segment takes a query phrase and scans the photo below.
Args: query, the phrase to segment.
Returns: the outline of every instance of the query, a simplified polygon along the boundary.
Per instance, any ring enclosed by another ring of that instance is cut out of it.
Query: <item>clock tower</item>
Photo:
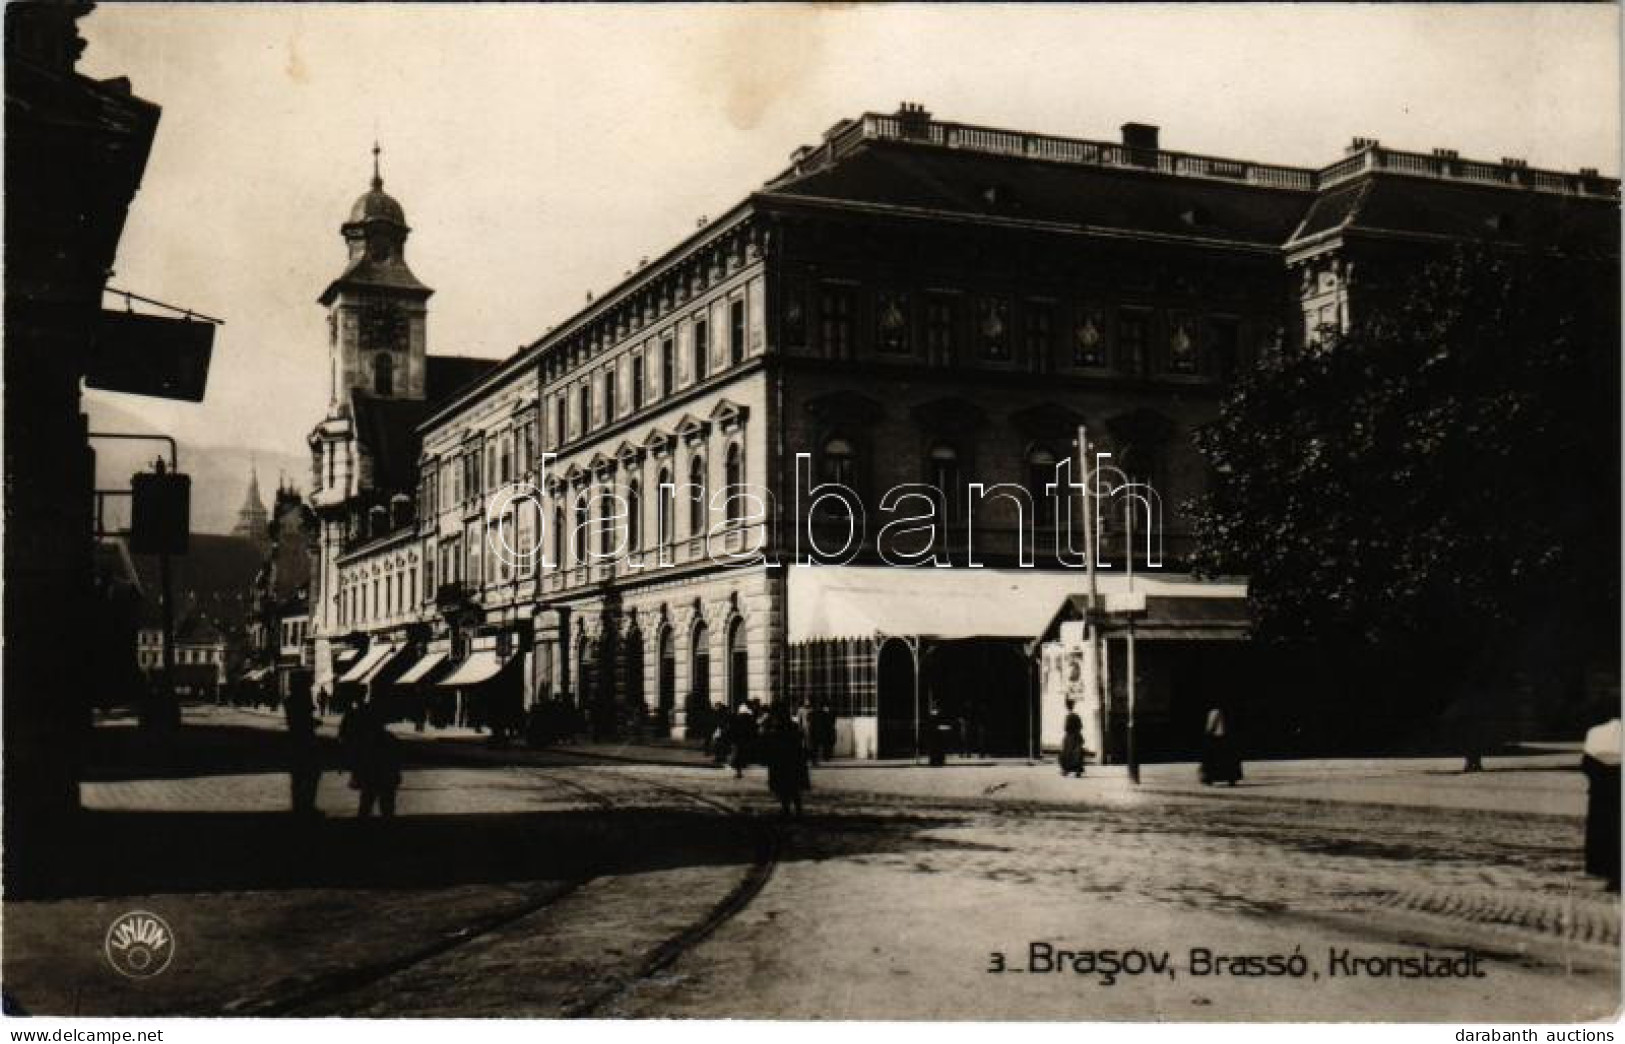
[[[410,231],[401,205],[384,191],[379,162],[380,147],[373,147],[374,169],[370,190],[357,199],[340,231],[348,249],[345,271],[329,285],[318,300],[328,309],[330,411],[343,410],[357,393],[378,399],[423,401],[426,390],[426,328],[427,300],[434,291],[417,280],[406,264],[405,247]]]

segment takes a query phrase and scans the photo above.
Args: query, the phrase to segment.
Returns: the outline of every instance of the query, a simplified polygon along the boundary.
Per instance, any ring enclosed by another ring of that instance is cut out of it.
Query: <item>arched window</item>
[[[589,501],[587,493],[584,491],[577,496],[575,508],[575,526],[574,535],[575,565],[585,565],[588,558]]]
[[[1036,521],[1041,524],[1053,522],[1055,515],[1055,504],[1053,496],[1045,488],[1057,481],[1056,469],[1057,457],[1049,448],[1039,445],[1031,448],[1027,456],[1028,490],[1033,502]]]
[[[822,481],[841,484],[853,489],[856,466],[856,451],[852,442],[843,436],[833,436],[825,442],[822,455]]]
[[[964,490],[964,480],[960,456],[956,448],[946,443],[939,443],[931,449],[927,463],[927,483],[937,490],[945,519],[956,520],[961,517]]]
[[[674,535],[675,503],[675,490],[672,484],[672,475],[669,469],[662,469],[659,473],[657,485],[657,542],[663,546],[668,545],[673,541]]]
[[[641,522],[642,505],[641,500],[641,487],[638,480],[632,479],[627,487],[627,505],[628,509],[627,528],[627,542],[629,551],[639,551],[642,545]]]
[[[843,486],[855,495],[861,495],[856,487],[857,455],[855,444],[845,436],[837,435],[829,438],[823,444],[819,462],[821,482]],[[820,502],[820,507],[831,515],[843,519],[849,517],[850,509],[846,497],[824,497]]]
[[[729,625],[727,636],[727,652],[729,699],[729,707],[737,707],[749,700],[748,671],[748,654],[745,636],[744,620],[736,615]]]
[[[669,716],[675,708],[675,657],[673,637],[671,627],[667,625],[661,628],[658,637],[658,708]]]
[[[393,383],[394,361],[392,356],[386,352],[379,352],[373,358],[373,375],[374,393],[379,396],[393,396]]]
[[[689,518],[689,530],[692,537],[703,536],[707,529],[707,500],[705,463],[703,457],[696,455],[691,460],[689,470],[690,495]]]
[[[691,689],[694,706],[710,706],[710,664],[708,627],[703,620],[698,620],[694,627],[691,640]]]
[[[734,443],[728,447],[725,462],[725,476],[726,518],[730,524],[739,522],[744,518],[745,493],[743,481],[742,457],[739,443]]]
[[[602,558],[609,559],[614,553],[614,539],[615,535],[613,493],[607,485],[600,491],[598,499],[599,525],[599,552]]]

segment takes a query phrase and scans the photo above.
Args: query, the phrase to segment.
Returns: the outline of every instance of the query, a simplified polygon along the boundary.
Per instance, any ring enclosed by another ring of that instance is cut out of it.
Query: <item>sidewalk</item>
[[[1133,803],[1152,796],[1297,801],[1584,818],[1587,784],[1578,769],[1578,752],[1558,751],[1484,758],[1484,772],[1462,773],[1460,757],[1309,759],[1248,762],[1245,780],[1236,787],[1205,787],[1199,783],[1196,762],[1143,765],[1139,786],[1130,783],[1124,766],[1090,766],[1082,779],[1060,777],[1056,761],[950,759],[947,765],[935,768],[908,760],[881,761],[838,759],[813,769],[814,786],[836,791],[944,799],[1046,804]],[[677,744],[614,742],[569,744],[546,749],[555,754],[708,774],[723,774],[701,750]],[[431,729],[418,734],[409,723],[398,723],[391,728],[407,741],[468,745],[483,742],[488,735],[465,728]],[[262,709],[209,708],[211,715],[244,714],[259,720],[241,723],[279,726],[282,716]],[[331,715],[322,730],[331,736],[338,725]],[[523,762],[528,748],[514,747],[515,762]]]

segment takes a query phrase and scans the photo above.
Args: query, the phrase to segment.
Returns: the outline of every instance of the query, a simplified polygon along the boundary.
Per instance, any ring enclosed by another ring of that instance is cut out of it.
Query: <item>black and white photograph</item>
[[[1618,4],[661,4],[157,3],[13,0],[5,6],[2,1002],[8,1040],[200,1041],[239,1031],[364,1040],[541,1039],[577,1019],[706,1039],[907,1021],[925,1032],[1155,1032],[1154,1041],[1335,1022],[1409,1041],[1615,1041],[1621,1009],[1621,30]]]

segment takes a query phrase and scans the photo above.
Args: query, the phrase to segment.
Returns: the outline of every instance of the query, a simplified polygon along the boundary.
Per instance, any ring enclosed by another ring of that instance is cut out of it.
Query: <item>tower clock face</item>
[[[360,331],[361,347],[365,349],[396,349],[404,347],[408,327],[406,314],[398,308],[387,305],[373,305],[366,308],[361,315]]]

